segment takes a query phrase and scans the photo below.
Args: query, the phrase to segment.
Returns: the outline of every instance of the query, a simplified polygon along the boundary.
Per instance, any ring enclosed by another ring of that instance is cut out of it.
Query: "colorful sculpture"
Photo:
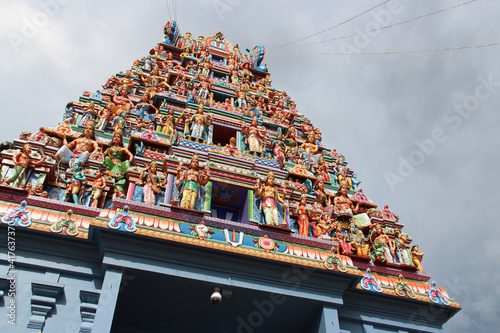
[[[74,236],[78,235],[78,230],[76,225],[72,218],[73,211],[71,209],[67,211],[67,212],[63,217],[49,227],[50,232],[59,233],[63,231],[63,227],[66,227],[66,234],[70,236]]]
[[[156,202],[156,195],[161,192],[161,188],[165,186],[166,182],[166,178],[162,183],[161,179],[157,173],[157,163],[153,160],[148,167],[147,167],[142,171],[136,184],[143,185],[143,197],[144,203],[154,205]]]
[[[194,114],[186,124],[190,124],[188,134],[191,138],[198,139],[205,141],[207,140],[208,131],[208,127],[212,124],[212,120],[213,118],[212,114],[206,115],[204,113],[204,108],[203,104],[199,104],[196,114]]]
[[[315,217],[315,212],[311,207],[307,205],[307,196],[304,194],[302,194],[300,200],[299,206],[295,207],[295,212],[297,215],[297,222],[299,226],[299,235],[305,236],[309,236],[309,230],[310,220]]]
[[[103,191],[106,187],[106,181],[103,174],[101,170],[97,170],[95,174],[95,179],[93,182],[92,186],[91,201],[91,205],[89,206],[96,208],[98,205],[99,201],[102,196]]]
[[[125,175],[133,159],[133,155],[127,149],[123,147],[123,135],[121,129],[114,132],[112,140],[112,147],[108,148],[104,153],[104,165],[105,169],[110,176],[115,177],[120,170]],[[122,159],[127,158],[126,161]]]
[[[74,163],[73,170],[73,174],[70,180],[66,180],[65,178],[61,178],[61,181],[68,185],[61,200],[66,201],[71,197],[74,204],[81,204],[80,199],[78,195],[83,186],[84,182],[86,182],[86,177],[81,165],[78,163]]]
[[[265,223],[269,225],[280,226],[286,226],[286,221],[279,221],[278,202],[282,203],[285,210],[289,206],[284,200],[283,196],[281,196],[275,186],[274,181],[274,173],[270,170],[265,181],[265,184],[261,184],[258,180],[254,188],[254,193],[256,198],[261,198],[261,205],[264,216]]]
[[[263,146],[267,137],[267,130],[260,130],[258,127],[257,119],[258,118],[254,117],[250,125],[243,126],[242,133],[244,137],[244,142],[250,152],[259,152],[259,153],[263,151]]]
[[[45,160],[41,149],[41,159],[25,145],[22,152],[12,155],[11,150],[4,154],[2,184],[23,187],[27,173],[31,176],[25,188],[30,195],[44,198],[60,192],[61,181],[67,185],[61,199],[98,208],[110,208],[116,198],[139,201],[153,206],[159,202],[159,195],[167,184],[167,177],[171,182],[165,191],[165,201],[186,209],[199,209],[222,217],[231,215],[232,221],[255,222],[259,217],[265,225],[286,227],[289,213],[297,220],[299,236],[318,238],[309,241],[321,243],[335,241],[339,244],[329,263],[336,259],[341,265],[340,254],[369,257],[379,265],[381,261],[403,265],[414,264],[420,272],[423,253],[410,249],[412,239],[401,231],[397,216],[386,207],[382,210],[370,210],[370,216],[362,212],[375,205],[360,190],[350,199],[347,192],[357,189],[359,183],[344,156],[322,145],[322,132],[298,111],[296,104],[286,92],[273,87],[266,65],[261,65],[266,49],[260,45],[246,52],[230,44],[221,33],[195,39],[188,33],[180,37],[176,22],[165,24],[165,41],[155,46],[149,54],[135,60],[130,69],[110,77],[104,85],[102,92],[85,92],[79,101],[67,104],[62,123],[48,130],[22,134],[16,148],[29,141],[51,154],[58,148],[52,157],[58,161],[70,161],[69,165]],[[268,174],[265,182],[257,181],[253,187],[255,201],[243,200],[220,207],[221,202],[216,203],[209,182],[232,188],[236,197],[243,198],[259,172]],[[108,227],[128,231],[136,231],[131,216],[126,214],[111,223]],[[298,198],[293,190],[315,196],[312,207],[307,204],[307,194]],[[287,181],[282,190],[275,183],[274,172]],[[212,162],[200,169],[198,153]],[[372,219],[392,226],[385,232],[382,226],[373,226]],[[158,170],[157,160],[163,162],[164,172],[172,174],[168,177]],[[193,156],[186,170],[181,163],[188,156]],[[85,126],[83,134],[75,140],[73,133],[82,131],[79,126]],[[107,197],[107,183],[114,194]],[[102,142],[95,139],[94,129],[97,120],[96,132]],[[32,173],[27,169],[38,166]],[[285,200],[286,192],[292,195]]]
[[[94,121],[89,121],[86,125],[83,134],[78,138],[74,140],[69,143],[67,141],[66,135],[62,134],[63,142],[63,146],[55,153],[57,154],[50,156],[58,161],[63,161],[67,162],[74,158],[75,159],[75,165],[83,166],[88,159],[91,152],[96,152],[99,148],[99,146],[95,140],[94,131]]]
[[[176,180],[175,185],[179,186],[181,182],[185,181],[184,182],[182,190],[182,199],[180,205],[183,208],[194,209],[196,201],[196,199],[199,195],[199,187],[207,184],[210,178],[210,170],[207,164],[201,173],[198,169],[199,159],[198,155],[194,155],[192,158],[188,169],[181,173],[178,179]]]
[[[17,187],[19,186],[23,186],[25,181],[24,177],[28,168],[34,166],[40,165],[45,159],[44,155],[41,160],[35,160],[30,156],[32,151],[30,144],[26,143],[23,147],[22,151],[14,155],[12,160],[15,165],[12,170],[12,172],[9,176],[5,176],[1,183],[3,185],[8,185],[12,184]]]
[[[423,252],[419,253],[419,249],[418,245],[414,245],[412,248],[412,260],[414,264],[419,272],[423,272],[423,268],[421,264],[422,259],[424,254]]]

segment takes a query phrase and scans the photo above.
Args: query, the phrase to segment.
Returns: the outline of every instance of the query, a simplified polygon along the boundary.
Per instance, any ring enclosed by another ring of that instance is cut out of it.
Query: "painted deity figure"
[[[324,161],[324,159],[322,155],[320,155],[318,163],[315,167],[316,171],[316,175],[317,177],[321,177],[324,181],[326,183],[331,183],[331,178],[328,170],[329,166],[329,164],[328,163]]]
[[[285,155],[287,159],[287,160],[295,162],[297,153],[298,151],[298,146],[296,138],[297,132],[296,128],[294,127],[290,127],[286,133],[284,141],[286,146],[285,151]]]
[[[35,161],[30,155],[32,151],[30,144],[27,143],[23,145],[23,150],[13,156],[14,167],[10,176],[4,178],[1,183],[3,185],[8,185],[12,184],[15,186],[22,185],[26,172],[29,167],[40,165],[45,159],[45,156],[40,160]]]
[[[91,202],[90,206],[95,208],[98,206],[99,200],[102,196],[103,191],[106,187],[106,181],[103,174],[101,170],[97,170],[95,176],[95,180],[94,180],[92,185]]]
[[[342,185],[337,193],[336,197],[334,199],[334,212],[338,214],[343,213],[349,214],[350,215],[357,214],[359,209],[359,201],[355,207],[353,203],[350,199],[349,199],[347,194],[348,190],[347,185]]]
[[[241,153],[237,146],[235,137],[231,137],[230,140],[229,145],[226,145],[223,149],[223,153],[230,156],[234,157],[241,158]]]
[[[88,105],[88,106],[84,108],[84,115],[83,117],[80,125],[82,126],[86,126],[87,123],[92,120],[93,121],[95,121],[98,115],[99,111],[95,105],[95,104],[92,100]]]
[[[334,201],[334,207],[333,211],[335,215],[339,216],[343,216],[352,217],[352,220],[359,229],[367,228],[372,226],[371,221],[369,217],[366,213],[359,213],[360,208],[359,205],[359,200],[355,207],[353,203],[348,196],[348,189],[347,185],[342,185],[336,194]]]
[[[346,236],[342,231],[342,227],[339,223],[336,228],[335,237],[338,243],[337,252],[339,254],[350,253],[351,251],[351,244]]]
[[[212,123],[213,118],[212,114],[206,115],[204,113],[204,107],[202,103],[200,103],[197,110],[196,114],[193,115],[188,123],[191,123],[190,136],[194,138],[204,140],[206,141],[208,132],[208,128]]]
[[[282,137],[281,128],[279,128],[279,132],[275,141],[273,141],[273,150],[274,156],[276,160],[279,164],[281,169],[284,169],[285,163],[285,151],[286,147]]]
[[[203,99],[207,99],[209,96],[210,91],[212,87],[212,86],[209,80],[210,80],[208,76],[201,76],[200,81],[200,82],[198,85],[198,89],[197,96],[203,98]]]
[[[381,251],[383,247],[383,252],[386,260],[390,263],[393,263],[393,258],[392,254],[394,249],[394,245],[392,241],[384,232],[380,224],[375,225],[375,231],[370,237],[372,241],[373,245],[372,250],[377,250],[377,243]]]
[[[99,111],[99,121],[97,127],[97,129],[101,130],[105,130],[104,129],[113,116],[115,112],[116,106],[114,103],[110,102],[106,105],[106,107]]]
[[[328,214],[327,213],[323,213],[316,226],[314,229],[314,237],[321,239],[325,239],[329,240],[331,239],[330,234],[333,229],[335,229],[335,223],[330,223],[330,218]]]
[[[175,142],[178,136],[177,129],[175,129],[175,124],[176,124],[174,116],[174,109],[170,108],[167,116],[163,116],[160,121],[162,128],[161,132],[167,134],[169,137],[171,142]]]
[[[300,203],[295,209],[295,214],[297,214],[297,222],[299,226],[299,235],[305,236],[309,236],[309,230],[310,220],[314,218],[315,214],[314,210],[309,206],[307,204],[307,198],[305,194],[303,194],[300,199]]]
[[[309,168],[313,165],[316,164],[316,153],[317,155],[319,149],[317,145],[315,143],[315,136],[314,132],[310,132],[312,133],[309,133],[307,142],[306,142],[300,146],[303,152],[302,155],[302,159],[304,160],[304,164]]]
[[[257,119],[258,118],[254,117],[251,122],[250,126],[245,126],[242,131],[242,133],[245,137],[244,142],[248,147],[248,150],[252,152],[262,152],[266,137],[267,137],[267,130],[260,130],[257,125]]]
[[[262,198],[261,206],[264,214],[265,222],[269,225],[280,226],[278,208],[278,202],[282,203],[285,210],[288,206],[283,197],[279,193],[277,189],[274,184],[274,173],[270,171],[263,186],[260,182],[257,182],[254,188],[255,198]],[[286,222],[284,219],[281,223],[282,226],[286,226]]]
[[[331,198],[325,191],[324,184],[324,180],[320,178],[317,182],[315,188],[314,192],[315,196],[315,207],[326,213],[330,217],[334,209],[331,202]]]
[[[395,232],[394,245],[395,243],[395,251],[396,251],[394,259],[403,264],[410,265],[412,261],[411,258],[411,252],[407,243],[407,237],[405,233],[403,233],[398,229],[396,229]]]
[[[366,240],[361,230],[357,228],[355,224],[351,221],[350,228],[350,235],[352,251],[355,254],[359,256],[367,256],[369,252],[369,244],[366,243],[367,239]]]
[[[185,172],[180,172],[178,177],[174,185],[179,186],[181,182],[185,181],[182,188],[182,197],[180,205],[183,208],[194,209],[196,203],[196,199],[200,192],[200,186],[205,186],[208,182],[210,178],[210,170],[207,164],[204,169],[201,173],[198,169],[199,161],[198,155],[194,155],[190,162],[189,168],[184,171]]]
[[[148,167],[145,168],[141,173],[137,182],[138,185],[143,185],[143,191],[144,203],[154,205],[156,201],[156,195],[161,192],[161,187],[165,186],[166,180],[162,182],[157,172],[157,163],[153,160]],[[120,173],[123,173],[122,170],[119,170]]]
[[[304,137],[308,137],[310,134],[310,133],[314,132],[314,127],[311,123],[310,125],[310,120],[306,118],[301,126],[301,130],[302,134]]]
[[[138,110],[140,123],[138,126],[141,127],[146,127],[153,123],[154,123],[156,115],[157,115],[159,110],[152,104],[150,103],[150,99],[148,94],[144,93],[142,98],[142,102],[138,104],[134,107]]]
[[[115,95],[112,100],[114,104],[118,107],[117,112],[118,116],[119,115],[124,112],[128,113],[133,105],[132,101],[128,98],[128,90],[126,86],[120,86],[118,95]]]
[[[99,146],[95,140],[94,131],[94,122],[90,121],[86,126],[82,135],[78,138],[69,143],[68,142],[65,134],[58,134],[62,136],[63,140],[63,146],[58,150],[56,154],[52,155],[51,157],[59,161],[59,160],[67,162],[73,158],[75,158],[75,165],[78,164],[82,167],[88,159],[91,152],[98,152]]]
[[[424,253],[418,253],[419,249],[418,245],[416,245],[412,247],[412,260],[414,264],[417,268],[419,272],[423,272],[423,268],[421,264],[421,263]]]
[[[62,201],[67,201],[71,196],[75,204],[80,204],[80,199],[79,201],[78,195],[83,186],[87,179],[81,165],[75,162],[73,168],[73,175],[69,181],[63,178],[61,180],[68,185],[66,189],[62,198]]]
[[[120,169],[124,175],[129,167],[133,159],[132,153],[127,149],[123,147],[122,134],[120,130],[114,131],[112,142],[113,145],[104,152],[104,166],[108,175],[115,177]],[[127,158],[126,161],[122,159]]]
[[[29,195],[38,196],[44,198],[49,198],[48,192],[43,190],[43,183],[41,183],[37,184],[34,188],[32,187],[31,183],[27,183],[25,187],[25,188],[29,190],[28,193]]]
[[[346,185],[347,186],[351,189],[353,189],[353,186],[351,178],[348,174],[348,169],[347,167],[343,167],[340,172],[337,176],[337,179],[340,186]]]
[[[63,121],[69,120],[69,124],[74,124],[76,117],[76,112],[74,109],[73,103],[68,103],[65,108],[65,111],[63,115]]]

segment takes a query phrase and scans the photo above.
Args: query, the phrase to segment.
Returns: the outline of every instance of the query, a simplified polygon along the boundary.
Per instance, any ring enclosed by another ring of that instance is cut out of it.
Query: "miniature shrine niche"
[[[380,211],[359,186],[356,173],[350,167],[345,156],[322,144],[322,131],[307,118],[286,91],[275,87],[272,83],[267,65],[263,63],[266,47],[259,45],[245,51],[227,41],[221,32],[205,37],[192,38],[190,33],[181,34],[175,21],[166,25],[164,39],[139,59],[131,59],[132,67],[109,77],[100,88],[84,92],[78,101],[67,103],[60,123],[33,133],[23,133],[11,143],[1,145],[1,185],[47,200],[57,200],[97,209],[112,208],[115,201],[120,200],[184,211],[244,224],[266,227],[313,240],[332,242],[338,254],[350,255],[380,263],[404,265],[411,269],[421,271],[422,254],[412,243],[412,238],[404,233],[398,216],[390,211],[387,205]]]

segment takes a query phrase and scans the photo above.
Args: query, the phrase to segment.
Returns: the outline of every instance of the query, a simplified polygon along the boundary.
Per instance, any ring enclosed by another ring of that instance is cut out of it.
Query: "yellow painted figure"
[[[183,186],[182,195],[182,199],[179,207],[185,208],[194,209],[200,185],[203,186],[207,184],[210,178],[210,171],[208,166],[205,166],[205,170],[202,172],[198,171],[198,166],[199,160],[198,155],[194,155],[191,160],[189,168],[180,174],[179,178],[176,180],[175,185],[178,186],[183,180],[185,181]]]

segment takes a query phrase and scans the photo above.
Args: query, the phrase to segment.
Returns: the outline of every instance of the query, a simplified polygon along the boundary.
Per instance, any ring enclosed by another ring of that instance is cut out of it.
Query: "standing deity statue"
[[[83,186],[87,180],[84,172],[81,165],[78,163],[74,163],[73,170],[73,174],[70,180],[68,180],[61,178],[62,182],[67,184],[67,187],[65,191],[61,201],[67,201],[70,197],[73,199],[73,203],[80,204],[80,200],[78,196]]]
[[[178,187],[183,180],[184,182],[182,189],[182,197],[180,205],[183,208],[194,209],[197,198],[199,194],[200,186],[205,186],[208,182],[210,178],[210,170],[207,164],[204,170],[200,172],[198,169],[199,161],[198,155],[194,155],[192,158],[188,170],[187,168],[184,172],[180,172],[178,177],[174,184]]]
[[[161,188],[165,186],[166,182],[166,177],[163,183],[157,173],[157,163],[153,160],[148,167],[147,167],[140,173],[139,179],[136,183],[139,185],[143,185],[143,197],[144,203],[154,205],[156,202],[156,195],[161,192]],[[119,174],[123,174],[122,170],[119,170]]]
[[[254,188],[255,198],[262,198],[261,204],[264,215],[265,222],[269,225],[280,226],[286,226],[286,222],[284,219],[280,224],[279,219],[278,202],[282,203],[285,210],[288,206],[283,197],[279,193],[274,183],[274,174],[271,170],[269,172],[264,185],[263,185],[258,181]]]
[[[114,132],[112,142],[112,146],[104,151],[104,166],[108,175],[115,177],[120,169],[125,176],[129,166],[133,159],[132,153],[127,149],[123,147],[122,134],[122,130],[118,130]],[[125,161],[123,159],[126,157]]]
[[[299,226],[299,235],[305,236],[309,236],[309,229],[310,221],[316,216],[315,210],[311,206],[307,205],[307,196],[303,193],[301,196],[299,205],[295,209],[295,213],[297,216],[297,222]]]
[[[250,125],[246,125],[242,130],[242,134],[244,135],[244,142],[250,152],[263,152],[268,132],[265,130],[259,130],[257,123],[257,119],[258,118],[254,117]]]
[[[208,136],[208,128],[212,123],[213,116],[210,113],[208,116],[203,113],[204,107],[202,103],[200,103],[197,110],[196,114],[194,114],[186,124],[190,123],[191,124],[188,132],[191,137],[196,139],[200,139],[206,141]]]

